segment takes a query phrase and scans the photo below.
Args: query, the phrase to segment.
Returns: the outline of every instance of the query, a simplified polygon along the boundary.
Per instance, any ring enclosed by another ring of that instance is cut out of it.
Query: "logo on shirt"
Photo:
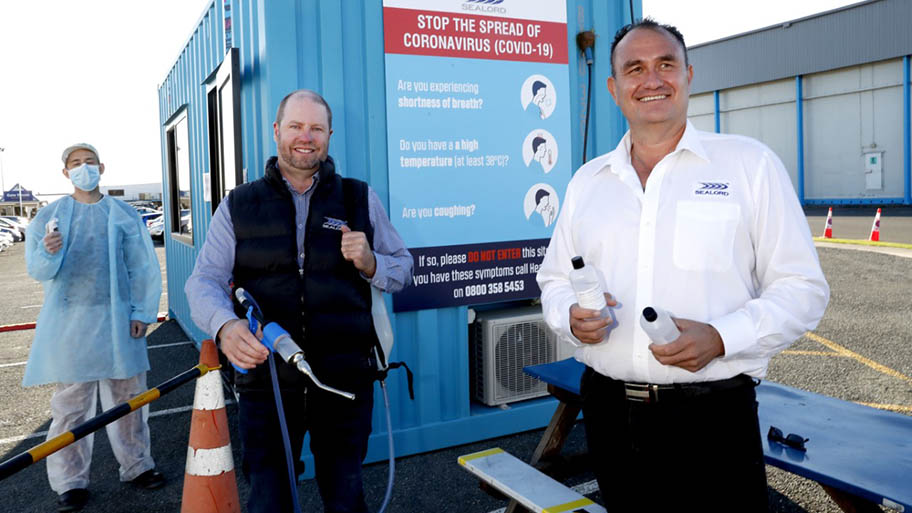
[[[346,221],[325,216],[325,221],[321,227],[333,230],[341,231],[343,225],[345,225],[348,223]]]
[[[694,195],[699,196],[727,196],[730,194],[728,190],[729,186],[729,183],[717,182],[698,182],[696,186],[695,185]]]

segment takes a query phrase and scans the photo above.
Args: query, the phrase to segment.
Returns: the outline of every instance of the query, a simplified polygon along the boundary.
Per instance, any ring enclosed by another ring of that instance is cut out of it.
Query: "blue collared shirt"
[[[196,324],[214,339],[224,323],[237,318],[234,312],[229,286],[234,266],[236,240],[227,200],[222,201],[213,216],[206,239],[196,261],[195,267],[184,288],[191,310],[191,317]],[[400,237],[391,223],[379,198],[374,190],[368,186],[368,201],[369,219],[373,228],[373,244],[376,270],[372,279],[362,274],[363,278],[382,291],[391,293],[401,290],[411,278],[413,270],[413,259]],[[314,175],[312,185],[303,192],[298,192],[285,180],[286,185],[291,193],[295,206],[296,239],[298,251],[297,258],[299,268],[303,268],[304,256],[305,231],[311,198],[319,176]]]

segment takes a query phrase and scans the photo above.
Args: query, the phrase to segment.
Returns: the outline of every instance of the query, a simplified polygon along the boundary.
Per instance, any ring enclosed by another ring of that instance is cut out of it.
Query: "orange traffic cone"
[[[826,222],[825,231],[823,237],[826,238],[832,238],[832,220],[833,212],[832,207],[829,207]]]
[[[878,208],[876,214],[874,222],[872,226],[871,233],[869,239],[871,241],[879,241],[880,227],[881,212],[881,208]]]
[[[181,513],[241,513],[238,493],[220,373],[211,372],[197,380],[191,424],[181,508]],[[213,367],[219,366],[217,351],[213,340],[204,340],[200,354],[200,363]]]

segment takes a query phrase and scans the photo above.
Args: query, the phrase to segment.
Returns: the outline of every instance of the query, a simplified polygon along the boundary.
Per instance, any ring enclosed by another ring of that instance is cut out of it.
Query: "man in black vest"
[[[249,372],[235,376],[239,396],[239,421],[244,453],[243,469],[251,484],[248,512],[283,512],[292,510],[283,446],[267,364],[267,350],[249,330],[242,310],[231,303],[229,282],[247,290],[257,300],[267,320],[278,322],[296,341],[319,379],[330,386],[356,394],[354,402],[320,390],[291,365],[277,359],[276,364],[294,459],[301,454],[305,432],[310,432],[317,481],[326,512],[366,512],[361,473],[371,427],[375,365],[372,349],[377,342],[371,315],[371,285],[390,293],[401,290],[411,278],[413,260],[391,223],[376,193],[364,182],[339,176],[328,150],[333,114],[323,98],[311,90],[297,90],[285,97],[279,105],[273,131],[279,155],[268,159],[264,177],[234,189],[215,212],[204,244],[185,289],[195,324],[215,336],[223,353],[233,364]]]

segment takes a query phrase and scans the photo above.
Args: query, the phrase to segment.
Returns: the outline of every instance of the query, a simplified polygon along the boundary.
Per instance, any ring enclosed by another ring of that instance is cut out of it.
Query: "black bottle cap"
[[[580,256],[574,256],[576,257],[572,257],[571,262],[574,269],[580,269],[584,267],[585,265],[582,257]]]
[[[643,311],[643,317],[649,322],[654,322],[657,318],[657,314],[655,310],[651,307],[646,307]]]

